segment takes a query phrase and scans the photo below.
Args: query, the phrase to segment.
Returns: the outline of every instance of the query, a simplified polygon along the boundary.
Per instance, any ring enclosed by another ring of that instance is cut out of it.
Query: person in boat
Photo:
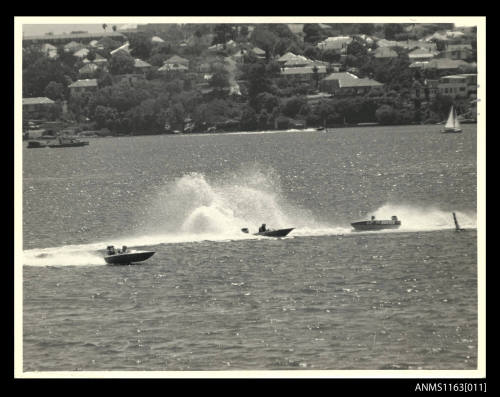
[[[262,224],[260,228],[259,229],[259,233],[261,232],[265,232],[266,230],[266,224]]]
[[[107,249],[107,254],[110,255],[114,255],[115,253],[115,251],[114,246],[108,246]]]
[[[128,247],[124,245],[122,248],[122,253],[126,253],[127,248]]]

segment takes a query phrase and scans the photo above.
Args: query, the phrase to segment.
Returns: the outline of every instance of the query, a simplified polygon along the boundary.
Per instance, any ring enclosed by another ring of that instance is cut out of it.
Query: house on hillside
[[[164,65],[169,65],[167,64],[174,65],[181,65],[187,67],[185,68],[189,68],[189,60],[184,58],[177,55],[175,55],[171,57],[164,62]]]
[[[288,80],[293,81],[299,83],[306,83],[311,84],[311,86],[315,85],[317,81],[321,81],[326,75],[327,71],[325,66],[305,66],[303,67],[299,67],[285,68],[281,70],[280,76]]]
[[[439,55],[440,58],[445,58],[455,60],[465,60],[470,58],[473,54],[472,44],[448,44],[443,51],[440,52]]]
[[[93,40],[89,42],[89,46],[97,49],[102,49],[102,44],[101,46],[98,40]]]
[[[465,35],[465,33],[464,32],[455,30],[456,31],[446,31],[446,36],[451,39],[460,39],[464,37]]]
[[[398,53],[389,47],[380,47],[373,51],[372,53],[374,57],[374,58],[381,59],[387,59],[396,58],[398,57]]]
[[[190,69],[186,66],[181,64],[173,63],[166,63],[158,69],[158,72],[168,73],[169,74],[176,73],[183,74],[185,73]]]
[[[73,57],[74,56],[78,58],[83,59],[88,55],[89,51],[89,49],[85,48],[81,48],[83,49],[77,50],[77,51],[73,53]]]
[[[55,104],[54,101],[46,97],[35,97],[31,98],[23,98],[22,103],[22,113],[23,119],[44,119],[47,114]]]
[[[100,68],[97,64],[93,63],[88,63],[78,70],[79,74],[82,78],[87,78],[94,77],[97,72],[98,72]]]
[[[257,47],[253,47],[250,51],[258,58],[264,59],[266,55],[266,52],[263,50]]]
[[[290,59],[284,63],[282,67],[288,68],[293,67],[301,67],[305,66],[310,65],[314,62],[313,61],[303,56],[299,55],[295,56],[295,58],[291,59]]]
[[[97,79],[80,79],[68,86],[70,90],[70,95],[72,96],[76,94],[84,93],[89,92],[93,92],[97,90],[98,86]]]
[[[297,56],[297,55],[291,52],[288,52],[276,59],[276,63],[277,61],[281,66],[285,66],[284,65],[287,61],[295,59]]]
[[[324,40],[320,42],[316,45],[319,49],[324,50],[335,50],[341,52],[345,52],[347,47],[353,40],[353,38],[349,36],[337,36],[333,37],[329,37]]]
[[[450,37],[447,36],[446,33],[439,32],[435,32],[433,35],[429,36],[424,40],[428,42],[431,41],[446,41],[450,40]]]
[[[426,50],[428,49],[417,48],[408,53],[408,57],[410,61],[411,62],[428,61],[434,58],[437,54],[437,52],[433,52]]]
[[[464,98],[469,97],[476,98],[477,94],[477,74],[459,74],[457,75],[449,75],[441,77],[439,80],[438,88],[441,95],[451,96],[451,97],[455,98],[459,97]]]
[[[440,73],[447,73],[451,74],[456,73],[460,71],[460,69],[474,69],[474,64],[470,64],[464,61],[460,60],[453,60],[445,58],[435,58],[430,61],[422,62],[414,62],[408,67],[413,68],[418,68],[424,70],[434,70]]]
[[[386,47],[391,48],[398,47],[400,46],[398,42],[384,39],[381,39],[377,41],[377,46],[380,48],[384,48]]]
[[[98,65],[107,65],[108,61],[107,59],[98,54],[95,54],[95,59],[92,61],[91,61],[87,58],[85,58],[82,62],[85,64],[90,63],[94,63]]]
[[[166,42],[163,39],[157,36],[153,36],[151,39],[151,42],[156,43],[161,43]]]
[[[134,58],[134,68],[137,73],[146,73],[151,70],[153,69],[152,65],[140,59],[136,58],[135,60]]]
[[[57,48],[55,46],[48,43],[43,43],[40,49],[48,58],[54,59],[58,57]]]
[[[69,52],[73,53],[83,48],[85,48],[85,45],[81,43],[74,41],[72,41],[63,46],[65,52]]]
[[[365,78],[359,78],[355,75],[347,72],[341,72],[339,73],[333,73],[323,79],[320,84],[321,91],[324,92],[330,93],[336,96],[363,95],[371,91],[383,89],[383,84],[371,79]]]

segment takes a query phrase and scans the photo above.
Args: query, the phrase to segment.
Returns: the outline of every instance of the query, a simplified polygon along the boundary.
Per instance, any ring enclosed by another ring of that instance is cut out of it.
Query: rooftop
[[[287,75],[306,74],[311,74],[315,73],[314,70],[314,66],[306,66],[304,67],[298,67],[286,68],[280,73],[283,75]],[[326,67],[324,66],[318,65],[320,66],[316,66],[317,70],[317,73],[326,73]]]
[[[359,78],[351,73],[345,72],[341,72],[337,73],[332,73],[323,80],[337,80],[340,88],[355,87],[380,86],[383,86],[383,84],[371,79],[363,78]]]
[[[69,87],[69,88],[88,87],[95,87],[98,85],[97,80],[98,79],[81,79],[83,80],[78,80],[67,87]]]
[[[173,55],[173,56],[166,60],[165,63],[166,64],[181,64],[185,65],[189,64],[189,60],[188,60],[177,55]]]
[[[46,97],[35,97],[31,98],[23,98],[22,103],[24,105],[28,105],[47,104],[52,104],[56,103],[52,100]]]
[[[126,42],[126,43],[119,47],[111,51],[110,52],[111,55],[113,55],[118,52],[123,51],[129,52],[129,48],[130,46],[129,42]]]
[[[175,63],[165,63],[163,66],[158,69],[158,71],[170,71],[189,70],[187,69],[189,68],[184,65]]]
[[[134,67],[139,68],[144,68],[151,67],[152,65],[140,59],[136,58],[134,61]]]

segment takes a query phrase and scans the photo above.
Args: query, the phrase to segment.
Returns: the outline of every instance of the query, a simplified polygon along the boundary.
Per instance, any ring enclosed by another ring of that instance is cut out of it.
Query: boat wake
[[[388,219],[395,214],[402,222],[402,226],[396,230],[389,230],[354,232],[350,223],[361,219],[350,219],[334,224],[318,221],[312,212],[289,203],[281,194],[279,177],[270,170],[262,171],[251,167],[226,176],[215,181],[209,181],[203,174],[191,173],[166,184],[158,192],[157,196],[150,205],[144,207],[134,224],[139,225],[135,231],[129,235],[89,244],[26,250],[23,253],[23,264],[30,266],[81,266],[104,265],[103,252],[107,245],[135,247],[145,247],[164,244],[195,243],[206,241],[219,242],[269,238],[252,234],[264,222],[273,229],[294,227],[293,231],[285,238],[321,236],[330,236],[431,231],[455,228],[451,210],[444,210],[437,208],[428,208],[397,204],[386,204],[365,215],[364,219],[368,219],[370,215],[375,215],[377,219]],[[476,215],[455,211],[462,228],[476,228]],[[241,228],[250,228],[250,234],[242,233]]]

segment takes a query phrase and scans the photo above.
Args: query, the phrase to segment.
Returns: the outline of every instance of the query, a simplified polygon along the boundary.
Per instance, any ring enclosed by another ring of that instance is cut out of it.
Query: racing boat
[[[294,228],[276,229],[265,229],[267,228],[262,229],[262,225],[261,227],[257,233],[253,233],[253,235],[259,236],[274,237],[284,237],[288,235]],[[249,233],[249,232],[248,228],[244,228],[240,230],[245,233]]]
[[[126,246],[123,246],[122,249],[115,250],[114,246],[108,246],[104,258],[107,264],[113,264],[122,265],[145,261],[156,253],[153,251],[142,251],[132,250],[128,251]]]
[[[401,226],[401,222],[396,216],[392,216],[390,220],[375,220],[375,216],[372,216],[370,220],[351,223],[355,230],[356,231],[368,231],[388,229],[396,229]]]

